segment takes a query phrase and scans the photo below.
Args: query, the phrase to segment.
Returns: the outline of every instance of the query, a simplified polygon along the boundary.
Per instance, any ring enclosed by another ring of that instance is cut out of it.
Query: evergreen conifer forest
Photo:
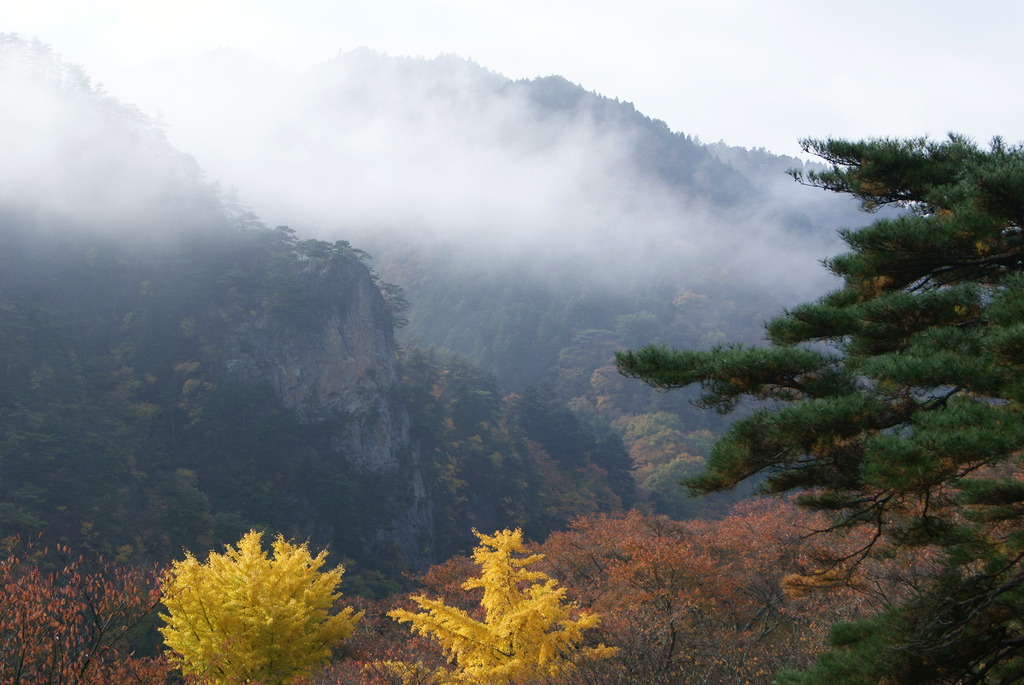
[[[168,142],[164,123],[109,94],[40,41],[0,33],[0,543],[0,681],[19,683],[774,683],[1010,683],[1022,680],[1021,379],[1024,149],[997,139],[984,147],[964,137],[804,141],[813,162],[701,141],[559,77],[514,81],[457,58],[390,58],[363,50],[337,56],[274,108],[240,100],[252,118],[224,139],[258,130],[248,176],[289,223],[270,227],[231,191],[209,181],[197,161]],[[436,155],[436,203],[394,195],[377,216],[368,213],[346,156],[353,139],[331,128],[371,131],[382,122],[415,122],[388,142],[401,160]],[[480,178],[465,214],[431,215],[456,197],[450,170],[464,163]]]

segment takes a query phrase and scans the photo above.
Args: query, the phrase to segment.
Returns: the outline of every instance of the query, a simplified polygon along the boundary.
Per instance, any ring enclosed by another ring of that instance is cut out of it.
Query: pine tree
[[[850,250],[825,263],[843,285],[815,302],[795,307],[766,324],[768,347],[724,346],[707,351],[674,351],[657,345],[618,354],[619,371],[663,389],[700,384],[700,405],[727,413],[746,397],[766,401],[730,429],[713,448],[706,473],[686,482],[694,493],[718,492],[757,475],[768,493],[798,492],[800,504],[835,515],[834,530],[870,526],[872,542],[845,561],[847,571],[866,555],[928,549],[940,552],[941,561],[927,585],[908,589],[907,600],[868,621],[836,627],[832,634],[833,649],[808,674],[790,674],[785,682],[1004,683],[1024,679],[1024,477],[1021,472],[1024,387],[1024,150],[995,139],[987,151],[960,136],[944,140],[804,141],[804,147],[830,163],[828,171],[794,175],[803,183],[856,196],[868,212],[891,206],[900,210],[863,228],[840,231]]]

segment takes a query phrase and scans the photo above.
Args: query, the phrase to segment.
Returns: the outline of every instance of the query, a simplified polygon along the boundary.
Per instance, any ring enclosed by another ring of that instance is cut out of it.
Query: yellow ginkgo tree
[[[463,589],[482,588],[485,621],[477,621],[461,610],[423,596],[412,597],[423,611],[416,613],[401,609],[388,613],[395,620],[410,623],[414,632],[431,637],[440,643],[450,661],[456,664],[453,681],[501,685],[539,677],[562,678],[572,671],[580,660],[605,658],[614,654],[616,649],[601,645],[587,648],[581,647],[584,631],[597,625],[600,618],[594,613],[579,613],[573,603],[566,601],[564,588],[557,587],[557,581],[530,567],[542,559],[543,555],[526,553],[521,528],[489,536],[474,532],[482,543],[474,550],[474,561],[483,568],[481,576],[464,582]]]
[[[172,660],[185,674],[196,676],[205,682],[222,683],[260,682],[270,684],[285,683],[308,673],[331,657],[331,647],[350,635],[361,615],[349,608],[330,616],[330,610],[337,598],[343,570],[341,566],[321,573],[327,554],[325,550],[312,558],[305,544],[295,545],[278,536],[273,545],[273,557],[269,559],[262,547],[262,533],[251,531],[242,538],[235,549],[228,545],[225,554],[211,553],[205,565],[189,554],[166,571],[162,583],[165,626],[161,629]]]

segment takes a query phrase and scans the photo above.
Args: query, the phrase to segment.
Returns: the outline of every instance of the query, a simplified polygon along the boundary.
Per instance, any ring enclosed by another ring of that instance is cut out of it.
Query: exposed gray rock
[[[381,291],[365,265],[355,257],[334,257],[308,260],[299,275],[314,306],[299,324],[268,313],[241,327],[226,348],[226,366],[236,375],[249,383],[268,383],[285,405],[297,411],[305,423],[314,424],[330,421],[339,427],[326,443],[321,459],[344,459],[357,470],[374,476],[381,489],[366,496],[386,498],[390,520],[380,520],[369,544],[380,546],[397,546],[411,565],[421,567],[431,560],[421,558],[424,540],[432,537],[432,513],[416,451],[409,443],[409,415],[399,399],[393,328]]]

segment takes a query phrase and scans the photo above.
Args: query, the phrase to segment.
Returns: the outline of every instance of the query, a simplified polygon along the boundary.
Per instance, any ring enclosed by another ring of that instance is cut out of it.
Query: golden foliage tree
[[[540,677],[565,678],[579,659],[611,657],[615,650],[604,645],[582,648],[583,631],[599,624],[599,616],[587,612],[573,619],[574,605],[564,600],[565,590],[545,573],[527,568],[544,558],[539,554],[526,555],[521,528],[489,536],[473,531],[482,542],[474,551],[474,561],[483,568],[481,576],[464,582],[464,589],[482,588],[485,619],[482,623],[461,610],[423,596],[411,598],[425,611],[415,613],[400,608],[388,614],[398,621],[411,623],[414,632],[432,637],[440,643],[449,659],[457,664],[455,679],[460,682],[504,684]]]
[[[169,613],[161,615],[167,626],[161,628],[172,659],[184,672],[219,684],[256,681],[270,684],[285,683],[331,658],[331,647],[350,635],[361,615],[349,608],[332,616],[328,611],[337,599],[343,567],[321,572],[327,553],[323,550],[313,559],[305,544],[295,546],[279,536],[273,544],[273,559],[262,548],[262,533],[251,531],[239,541],[237,549],[228,546],[225,554],[211,553],[205,565],[190,554],[169,569],[163,579],[163,603]]]

